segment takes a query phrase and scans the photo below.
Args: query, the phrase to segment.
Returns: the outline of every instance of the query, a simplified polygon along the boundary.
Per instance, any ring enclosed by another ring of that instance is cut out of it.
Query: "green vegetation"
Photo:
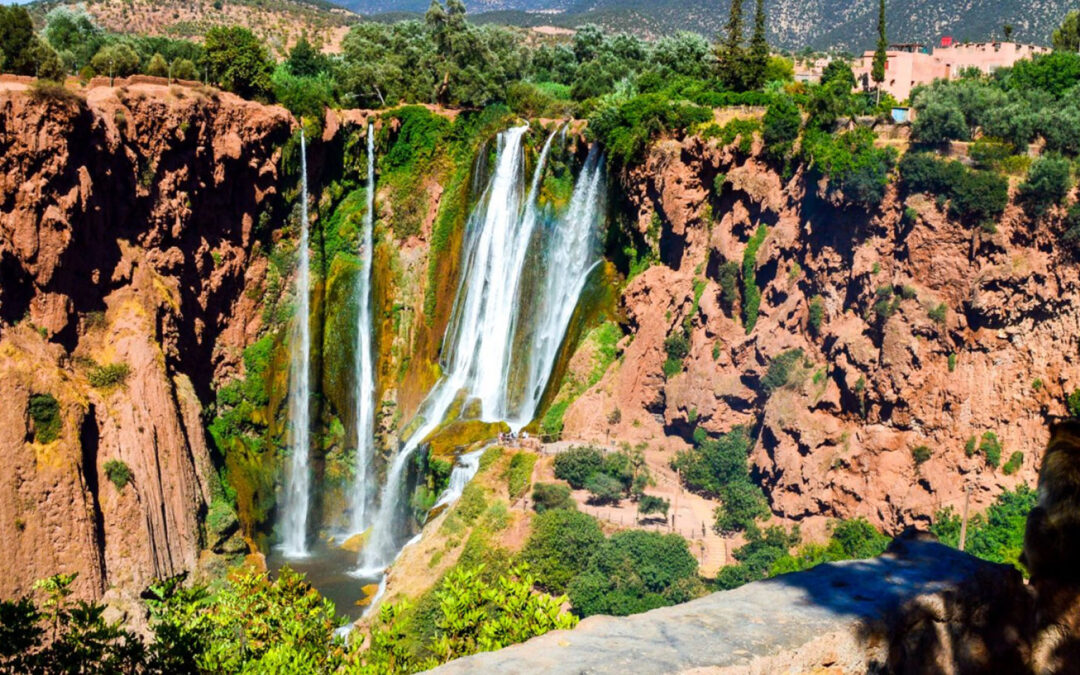
[[[592,446],[580,446],[571,448],[555,456],[554,469],[556,478],[567,481],[575,490],[584,488],[586,480],[595,473],[602,470],[603,464],[603,454],[601,450]]]
[[[511,456],[505,475],[511,500],[516,500],[523,496],[529,488],[533,469],[538,456],[531,452],[518,452]]]
[[[911,451],[913,459],[917,467],[930,459],[932,455],[932,453],[929,447],[925,445],[921,445],[914,447]]]
[[[571,489],[565,485],[554,483],[536,483],[533,487],[532,497],[534,510],[538,513],[559,509],[576,510],[576,504],[572,497]]]
[[[528,563],[537,575],[537,584],[548,592],[561,593],[566,591],[571,581],[585,570],[589,562],[605,538],[597,522],[593,517],[575,510],[563,509],[552,509],[539,514],[534,518],[532,531],[521,555],[522,560]]]
[[[273,88],[271,77],[273,66],[265,47],[249,29],[235,26],[230,27],[216,26],[207,31],[205,38],[203,64],[210,78],[225,90],[233,92],[245,97],[263,100],[268,98]]]
[[[28,406],[29,414],[34,424],[34,440],[38,443],[51,443],[59,437],[63,425],[58,402],[51,394],[35,394],[30,397]]]
[[[607,148],[610,159],[618,165],[632,164],[641,159],[648,141],[659,134],[684,132],[687,128],[712,120],[712,112],[707,108],[690,103],[674,101],[660,94],[643,94],[629,99],[622,103],[602,107],[589,117],[588,134]]]
[[[1022,468],[1024,456],[1022,451],[1014,451],[1009,459],[1003,467],[1003,473],[1006,475],[1012,475],[1018,472]]]
[[[693,449],[679,452],[672,462],[672,468],[676,470],[687,489],[712,497],[719,497],[721,504],[715,511],[714,529],[723,533],[746,530],[759,518],[769,515],[768,504],[760,487],[751,481],[748,464],[748,455],[752,445],[747,429],[740,426],[716,439],[710,439],[703,434],[695,438],[696,445]]]
[[[87,375],[90,385],[96,388],[107,388],[123,384],[130,374],[130,366],[125,363],[121,362],[105,365],[96,365],[90,369]]]
[[[568,588],[569,596],[575,612],[582,616],[601,614],[623,616],[687,601],[703,593],[703,588],[697,577],[697,563],[682,536],[638,530],[629,530],[614,534],[593,551],[583,572],[571,581]]]
[[[1021,199],[1029,213],[1037,217],[1042,215],[1052,206],[1060,204],[1064,201],[1072,186],[1070,161],[1059,155],[1050,154],[1040,157],[1032,163],[1026,180],[1019,189]]]
[[[600,504],[616,503],[628,496],[636,499],[651,480],[644,462],[643,448],[627,449],[605,454],[600,449],[590,446],[572,448],[555,456],[555,477],[566,481],[576,489],[587,489],[590,494],[590,501]]]
[[[910,191],[944,196],[948,201],[948,213],[969,222],[980,223],[1000,216],[1008,202],[1008,181],[994,172],[968,169],[957,161],[943,161],[928,153],[907,153],[900,162],[900,171],[905,187]]]
[[[991,507],[984,513],[977,514],[970,519],[965,550],[973,555],[993,562],[1011,564],[1024,571],[1019,562],[1028,513],[1036,505],[1037,492],[1026,485],[1020,485],[1015,490],[1002,493]],[[961,526],[961,516],[951,507],[947,507],[936,514],[931,530],[943,543],[954,547],[958,546]]]
[[[122,491],[133,478],[133,473],[129,466],[121,460],[115,459],[105,462],[103,468],[109,481],[112,482],[118,491]]]
[[[807,324],[810,329],[811,334],[816,336],[820,335],[821,326],[824,318],[824,299],[820,295],[812,297],[808,307],[808,315]]]
[[[663,366],[663,371],[666,377],[670,378],[682,372],[683,368],[683,361],[689,353],[689,342],[685,331],[678,329],[664,340],[664,346],[667,358]]]
[[[947,306],[945,303],[941,303],[928,310],[928,317],[936,323],[943,325],[946,323],[947,313]]]
[[[763,390],[769,395],[791,383],[795,371],[803,360],[804,354],[801,348],[784,351],[772,360],[766,373],[761,382]]]
[[[816,128],[808,130],[804,137],[802,151],[807,158],[809,167],[814,174],[828,179],[828,194],[850,204],[866,207],[877,206],[883,200],[889,174],[896,160],[896,151],[890,147],[880,148],[874,147],[874,132],[864,126],[835,135]]]
[[[995,469],[1000,465],[1002,456],[1003,448],[995,432],[991,431],[986,431],[982,436],[978,448],[979,451],[984,454],[987,464]]]
[[[756,272],[756,262],[757,254],[767,235],[768,231],[766,225],[760,224],[744,250],[742,265],[743,293],[743,322],[747,334],[751,333],[757,321],[761,298],[761,292],[757,285]]]
[[[804,570],[822,563],[854,559],[866,559],[881,555],[886,549],[890,539],[877,530],[864,517],[850,520],[833,522],[830,526],[830,539],[826,545],[812,544],[804,544],[793,554],[781,556],[769,567],[769,576]]]

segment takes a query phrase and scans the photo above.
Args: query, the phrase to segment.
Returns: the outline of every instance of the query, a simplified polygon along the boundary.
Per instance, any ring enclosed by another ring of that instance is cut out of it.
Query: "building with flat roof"
[[[917,85],[930,83],[936,79],[953,79],[969,68],[976,68],[987,74],[1004,67],[1012,67],[1017,61],[1052,51],[1048,47],[1006,42],[960,43],[947,36],[942,38],[941,45],[932,49],[920,44],[908,44],[890,45],[886,53],[885,79],[881,88],[899,101],[909,100],[912,89]],[[858,86],[868,90],[874,86],[871,76],[874,52],[866,51],[860,60],[853,68]]]

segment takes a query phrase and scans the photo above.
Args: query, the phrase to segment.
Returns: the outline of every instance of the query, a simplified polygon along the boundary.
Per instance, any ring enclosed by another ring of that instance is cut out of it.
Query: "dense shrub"
[[[670,500],[652,495],[643,495],[638,502],[638,512],[645,515],[656,514],[661,514],[666,520],[670,507]]]
[[[979,451],[983,453],[988,465],[995,468],[1000,465],[1003,449],[1002,445],[995,432],[991,431],[986,431],[982,436],[979,445]]]
[[[605,147],[611,160],[618,165],[630,165],[640,160],[649,140],[663,134],[682,132],[694,125],[710,121],[713,116],[711,109],[691,104],[672,100],[661,94],[643,94],[632,98],[622,103],[602,106],[589,117],[588,133]]]
[[[60,434],[62,421],[57,400],[51,394],[35,394],[29,398],[29,414],[34,423],[34,440],[39,443],[50,443],[58,438]]]
[[[130,367],[125,363],[120,362],[101,366],[94,366],[88,373],[88,380],[92,387],[99,388],[106,388],[124,383],[130,373]]]
[[[942,102],[933,102],[920,109],[912,127],[912,137],[921,142],[929,144],[940,144],[955,140],[960,141],[969,139],[969,130],[963,114],[960,109]]]
[[[567,481],[574,489],[582,489],[590,476],[602,469],[603,465],[603,454],[600,449],[590,446],[577,446],[569,449],[557,455],[554,462],[554,469],[555,477]]]
[[[597,471],[587,478],[584,485],[590,496],[589,501],[594,504],[602,505],[607,504],[616,504],[624,497],[625,489],[620,481],[604,472]]]
[[[882,554],[888,546],[889,538],[880,532],[862,517],[850,520],[830,523],[830,539],[826,545],[808,544],[801,546],[794,554],[781,555],[769,568],[769,576],[808,569],[822,563],[854,559],[865,559],[875,557]]]
[[[743,291],[743,315],[744,327],[747,334],[751,333],[756,323],[759,312],[761,297],[761,292],[757,285],[756,273],[757,269],[757,254],[767,235],[767,226],[760,224],[744,250],[742,265]]]
[[[1071,187],[1071,172],[1070,161],[1060,156],[1048,155],[1039,158],[1031,166],[1026,180],[1020,187],[1020,196],[1028,212],[1035,217],[1040,216],[1052,206],[1059,204],[1065,199]]]
[[[533,487],[532,497],[534,510],[538,513],[559,509],[565,509],[576,510],[576,504],[572,497],[571,489],[565,485],[553,483],[536,483]]]
[[[896,152],[892,147],[878,148],[874,146],[875,135],[869,128],[861,127],[838,134],[831,134],[817,129],[809,130],[804,137],[803,151],[813,172],[828,179],[828,190],[831,195],[841,197],[845,202],[866,207],[877,206],[883,198],[889,174],[895,162]]]
[[[798,533],[789,533],[779,526],[771,526],[763,531],[755,524],[751,524],[746,530],[746,543],[732,553],[738,564],[723,567],[717,575],[714,585],[721,590],[732,589],[750,582],[765,578],[778,560],[789,555],[789,549],[799,543]]]
[[[751,445],[751,440],[745,427],[740,426],[716,439],[703,438],[694,449],[680,451],[672,462],[672,467],[677,470],[684,485],[692,491],[712,496],[718,496],[724,486],[732,482],[748,479],[749,472],[747,460]]]
[[[820,334],[821,327],[824,317],[824,299],[820,296],[814,296],[811,300],[808,307],[808,316],[807,323],[811,333],[816,336]]]
[[[1019,557],[1022,550],[1027,517],[1037,500],[1037,492],[1026,485],[1020,485],[1015,490],[1002,493],[985,513],[977,514],[970,519],[965,550],[969,553],[993,562],[1011,564],[1023,569],[1019,562]],[[935,513],[931,530],[943,543],[954,547],[958,546],[961,526],[961,517],[951,506]]]
[[[696,577],[697,563],[687,546],[686,540],[677,535],[635,530],[629,530],[615,534],[598,548],[585,571],[570,584],[569,595],[575,612],[582,616],[601,614],[623,616],[690,600],[702,591]]]
[[[907,153],[902,159],[899,167],[905,188],[911,192],[924,192],[945,197],[950,200],[949,211],[953,215],[969,221],[981,222],[1001,216],[1008,202],[1008,180],[994,172],[967,169],[960,162],[939,160],[929,153]]]
[[[511,458],[505,473],[508,487],[508,493],[511,500],[516,500],[525,494],[530,484],[533,468],[538,457],[532,452],[516,452]]]
[[[677,330],[667,337],[664,342],[664,346],[667,358],[663,366],[663,371],[668,378],[672,377],[682,371],[684,359],[688,356],[690,347],[688,338],[685,332],[680,329],[675,329]]]
[[[521,555],[523,561],[528,563],[537,577],[538,586],[550,592],[561,593],[566,591],[568,584],[579,574],[584,571],[591,558],[604,541],[604,536],[597,522],[593,517],[575,510],[563,509],[552,509],[539,514],[533,520],[532,531]]]
[[[798,136],[802,122],[802,117],[799,108],[790,97],[778,97],[769,107],[763,119],[763,140],[769,153],[775,156],[782,156],[788,153]]]
[[[921,465],[930,459],[932,455],[930,448],[925,445],[919,445],[911,449],[912,457],[916,465]]]
[[[748,479],[732,481],[720,489],[721,505],[716,508],[714,514],[714,530],[721,534],[728,534],[745,530],[754,524],[757,519],[767,517],[771,513],[762,489]]]
[[[1006,475],[1012,475],[1018,472],[1022,468],[1024,456],[1022,451],[1015,451],[1003,467],[1003,473]]]
[[[211,80],[227,91],[233,92],[247,98],[266,99],[272,94],[271,75],[273,71],[273,64],[264,45],[250,30],[236,26],[215,26],[208,30],[205,37],[203,63]]]
[[[114,485],[118,491],[122,491],[133,478],[133,473],[128,465],[121,460],[114,459],[106,462],[103,467],[107,477]]]
[[[770,362],[768,370],[762,380],[762,387],[765,392],[770,395],[790,382],[793,372],[803,359],[804,355],[802,348],[797,348],[784,351]]]

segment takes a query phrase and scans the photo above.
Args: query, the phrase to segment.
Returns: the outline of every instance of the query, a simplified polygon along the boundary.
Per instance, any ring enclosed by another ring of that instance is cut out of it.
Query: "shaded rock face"
[[[1033,224],[1012,204],[992,234],[949,219],[930,199],[889,191],[880,210],[842,209],[820,200],[815,181],[799,172],[786,181],[753,151],[748,157],[695,138],[657,143],[644,164],[622,177],[628,234],[652,250],[657,262],[627,283],[622,299],[629,330],[616,365],[566,411],[564,437],[601,441],[609,437],[685,448],[698,426],[715,435],[739,425],[759,425],[751,461],[776,513],[818,533],[828,518],[863,516],[893,532],[946,506],[962,508],[965,485],[973,485],[972,508],[984,508],[1003,490],[1034,481],[1046,437],[1046,417],[1065,413],[1064,398],[1080,384],[1078,269],[1068,250],[1058,245],[1059,215]],[[763,224],[768,235],[749,264],[762,297],[757,323],[748,335],[742,314],[744,253],[753,234]],[[761,384],[773,359],[793,348],[803,351],[785,386],[768,396]],[[1022,451],[1022,466],[1010,476],[991,466],[978,448],[985,433],[994,432],[1003,447],[1001,463]],[[678,373],[664,376],[665,340],[685,327],[690,351]],[[725,267],[735,270],[735,301],[721,289]],[[917,465],[911,451],[922,445],[931,450],[929,460]],[[810,325],[811,302],[821,306],[821,326]],[[974,454],[965,450],[974,437]]]
[[[780,576],[682,604],[623,618],[595,616],[585,619],[573,631],[556,631],[515,646],[453,661],[431,672],[442,674],[485,672],[514,673],[832,673],[1030,673],[1032,600],[1016,568],[988,563],[932,541],[896,541],[888,554],[876,559],[822,565],[808,571]]]
[[[277,200],[279,150],[291,133],[292,119],[285,110],[187,88],[140,84],[125,88],[91,88],[86,102],[37,101],[24,92],[0,93],[0,394],[0,456],[6,467],[0,478],[0,538],[6,545],[0,568],[0,598],[25,594],[35,579],[61,572],[79,572],[74,588],[80,597],[136,593],[154,578],[194,569],[206,544],[202,524],[216,479],[201,416],[215,377],[241,368],[241,351],[259,329],[258,292],[265,274],[265,260],[251,263],[260,218]],[[59,403],[61,425],[56,440],[39,438],[29,400],[46,393]],[[122,463],[131,474],[126,484],[116,470]]]

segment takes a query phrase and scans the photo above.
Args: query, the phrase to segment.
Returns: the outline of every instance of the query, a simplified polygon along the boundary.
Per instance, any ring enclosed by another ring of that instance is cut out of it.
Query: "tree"
[[[304,33],[289,53],[288,58],[285,63],[288,70],[292,75],[300,77],[312,77],[327,69],[326,59],[315,49],[308,40],[306,33]]]
[[[575,510],[563,509],[553,509],[537,515],[533,520],[532,532],[522,552],[522,560],[528,563],[537,577],[537,584],[546,591],[558,593],[565,592],[569,583],[586,568],[591,558],[605,539],[595,518]]]
[[[835,82],[837,82],[849,92],[856,87],[856,80],[851,66],[847,63],[838,59],[832,59],[826,66],[823,71],[820,84],[825,85]]]
[[[714,531],[722,534],[743,531],[752,525],[760,518],[764,518],[771,513],[761,488],[747,478],[726,484],[720,491],[721,505],[715,509]]]
[[[159,53],[155,53],[151,58],[146,67],[146,74],[148,75],[160,77],[167,77],[169,74],[169,67],[163,56]]]
[[[103,46],[91,59],[91,66],[99,73],[111,78],[128,76],[138,72],[140,64],[140,58],[133,48],[124,41]]]
[[[1066,52],[1076,52],[1080,51],[1080,10],[1073,10],[1068,13],[1063,20],[1061,25],[1053,31],[1052,38],[1052,42],[1054,49]]]
[[[246,28],[217,26],[208,30],[205,38],[203,64],[211,81],[226,90],[247,98],[265,99],[270,96],[272,84],[270,78],[273,68],[264,46],[252,32]]]
[[[880,103],[881,84],[885,81],[885,70],[887,62],[887,48],[885,12],[885,0],[880,0],[879,6],[878,29],[878,39],[872,63],[871,77],[877,86],[877,94],[878,102]]]
[[[1009,42],[1011,38],[1014,31],[1014,26],[1007,23],[1003,25],[1003,29],[1004,41]]]
[[[0,68],[7,72],[24,75],[34,75],[36,67],[33,50],[37,42],[29,12],[22,6],[0,6]]]
[[[185,58],[179,58],[174,61],[172,65],[172,76],[177,79],[194,80],[198,80],[198,71],[193,61]]]
[[[624,485],[617,479],[606,473],[595,472],[585,481],[585,488],[590,494],[589,502],[596,504],[617,504],[625,495]]]
[[[648,515],[656,513],[661,514],[666,520],[670,507],[670,500],[652,495],[643,495],[638,502],[638,513]]]
[[[575,489],[582,489],[589,477],[601,470],[604,461],[603,454],[599,449],[591,446],[580,446],[571,448],[557,455],[554,462],[554,469],[555,477],[566,481]]]
[[[44,35],[49,44],[57,51],[67,68],[76,71],[89,64],[90,59],[106,40],[104,32],[84,10],[74,10],[65,6],[59,6],[51,10],[46,16]]]
[[[1030,214],[1037,217],[1045,213],[1051,206],[1062,203],[1071,186],[1070,161],[1058,155],[1046,155],[1036,160],[1030,167],[1026,181],[1020,187],[1020,196]]]
[[[728,86],[734,88],[741,88],[743,83],[744,65],[746,59],[743,44],[743,23],[742,8],[743,0],[732,0],[723,40],[718,48],[717,59],[720,79]]]
[[[754,31],[751,39],[746,70],[745,89],[750,90],[760,89],[765,83],[765,76],[769,58],[769,48],[766,37],[764,0],[757,0],[756,5],[754,25]]]

